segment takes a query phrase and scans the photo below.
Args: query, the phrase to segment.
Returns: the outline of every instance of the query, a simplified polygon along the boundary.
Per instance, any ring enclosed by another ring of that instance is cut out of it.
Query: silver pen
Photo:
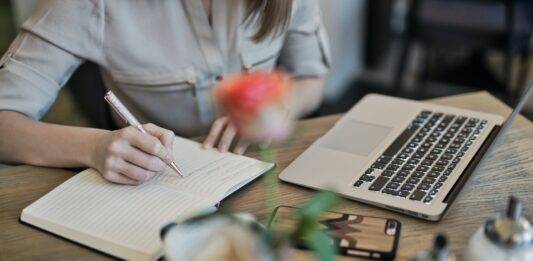
[[[139,122],[124,105],[112,91],[108,91],[104,97],[104,98],[119,116],[129,124],[137,129],[141,132],[149,135]],[[184,177],[183,173],[175,163],[176,162],[172,161],[167,165],[173,169],[179,176]]]

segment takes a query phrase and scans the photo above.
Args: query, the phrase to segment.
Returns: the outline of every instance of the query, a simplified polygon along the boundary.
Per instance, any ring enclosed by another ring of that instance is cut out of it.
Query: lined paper
[[[181,178],[168,167],[164,173],[153,178],[151,182],[158,183],[164,186],[168,186],[183,191],[187,191],[193,194],[220,199],[235,185],[254,178],[262,174],[267,170],[273,167],[273,164],[260,161],[231,153],[221,153],[214,149],[204,150],[200,144],[192,141],[181,138],[176,138],[174,145],[174,159],[185,174],[185,178]]]
[[[114,242],[126,247],[149,254],[155,253],[160,248],[159,231],[162,225],[191,216],[208,208],[217,202],[155,184],[136,186],[138,187],[112,184],[103,179],[97,171],[90,169],[75,176],[24,210],[28,214],[32,215],[36,218],[44,219],[82,233],[86,233],[104,240]]]
[[[176,136],[174,144],[174,160],[187,175],[183,178],[178,176],[169,168],[163,173],[157,175],[149,181],[139,186],[131,186],[114,184],[107,181],[94,169],[89,169],[74,176],[23,210],[21,220],[62,236],[126,259],[137,257],[136,252],[155,258],[160,251],[162,246],[159,237],[159,231],[165,224],[175,221],[179,221],[206,210],[223,199],[227,195],[274,166],[272,164],[229,153],[221,153],[215,150],[203,150],[200,144]],[[130,249],[129,253],[122,249]]]

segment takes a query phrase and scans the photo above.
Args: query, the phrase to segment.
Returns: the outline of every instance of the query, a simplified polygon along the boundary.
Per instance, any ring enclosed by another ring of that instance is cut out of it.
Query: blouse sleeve
[[[99,27],[95,25],[97,16],[94,11],[96,7],[92,1],[65,1],[53,0],[41,2],[37,12],[27,21],[23,25],[21,31],[8,50],[0,59],[0,110],[7,110],[16,111],[35,119],[40,119],[48,110],[55,100],[57,93],[70,77],[76,68],[86,59],[97,61],[103,59],[99,53],[100,48]],[[90,6],[79,6],[82,3]],[[84,12],[80,8],[86,8]],[[88,7],[94,8],[87,10]]]
[[[325,75],[329,70],[331,62],[328,38],[322,22],[320,9],[316,0],[305,0],[301,1],[295,1],[295,9],[288,29],[287,34],[280,56],[279,62],[280,66],[290,72],[295,77],[315,77]]]

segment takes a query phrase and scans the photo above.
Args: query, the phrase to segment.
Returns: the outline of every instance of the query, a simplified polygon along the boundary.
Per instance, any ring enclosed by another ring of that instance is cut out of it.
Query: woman
[[[207,148],[217,146],[220,151],[226,152],[234,142],[234,153],[244,153],[247,143],[238,139],[235,128],[215,111],[210,93],[212,88],[226,75],[247,71],[271,69],[278,65],[291,74],[295,80],[289,112],[298,117],[311,111],[320,103],[323,86],[323,76],[329,67],[329,58],[325,33],[322,26],[317,2],[308,0],[162,0],[158,1],[136,0],[98,0],[68,1],[50,0],[43,1],[35,14],[22,26],[22,30],[0,62],[0,162],[56,167],[77,167],[84,166],[96,168],[108,181],[124,184],[139,184],[165,168],[171,154],[171,146],[174,135],[193,136],[209,133],[204,143]],[[154,122],[145,126],[151,135],[143,134],[130,126],[115,131],[54,125],[38,121],[52,104],[59,90],[77,67],[86,60],[94,62],[100,66],[106,87],[114,91],[142,122]]]

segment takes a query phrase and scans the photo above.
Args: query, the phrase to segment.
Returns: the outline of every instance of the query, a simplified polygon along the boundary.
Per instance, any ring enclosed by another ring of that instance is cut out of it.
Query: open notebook
[[[177,137],[174,144],[174,158],[186,176],[185,178],[180,178],[169,169],[164,173],[139,186],[127,186],[108,183],[95,169],[88,169],[74,176],[23,210],[21,216],[21,221],[82,244],[124,259],[145,260],[156,259],[162,255],[162,244],[159,238],[159,230],[169,222],[180,221],[211,208],[224,198],[257,177],[273,168],[274,164],[263,162],[234,154],[202,149],[198,143]]]

